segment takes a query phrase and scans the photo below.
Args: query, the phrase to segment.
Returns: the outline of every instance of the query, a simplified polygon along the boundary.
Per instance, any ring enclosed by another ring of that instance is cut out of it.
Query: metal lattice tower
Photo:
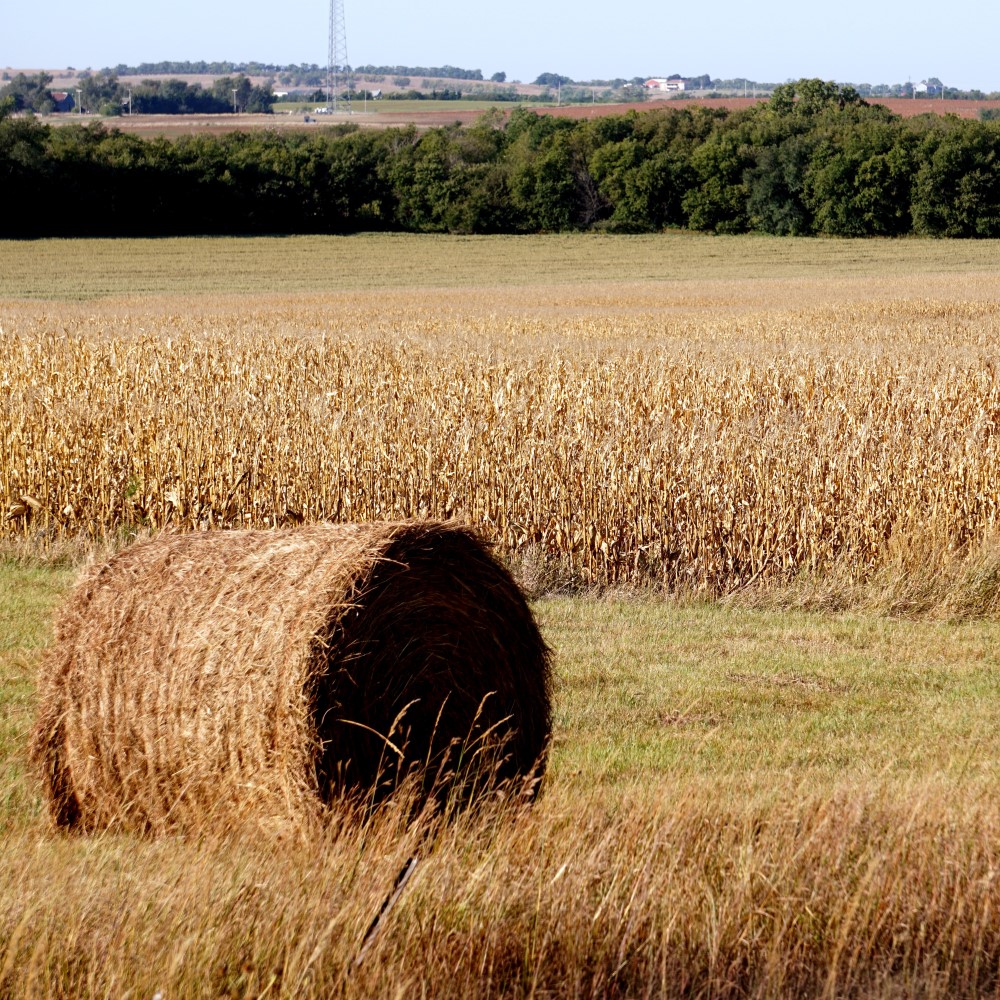
[[[351,74],[348,64],[344,7],[344,0],[330,0],[328,61],[327,72],[327,91],[328,105],[333,113],[341,109],[351,112]],[[338,89],[344,81],[347,85],[347,98],[343,100],[338,99]]]

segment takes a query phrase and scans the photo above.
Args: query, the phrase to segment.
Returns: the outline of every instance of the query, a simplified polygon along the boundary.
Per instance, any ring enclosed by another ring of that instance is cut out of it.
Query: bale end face
[[[355,789],[388,791],[411,770],[419,770],[425,787],[455,772],[473,770],[477,780],[504,781],[532,774],[544,752],[550,732],[550,656],[520,589],[475,536],[466,529],[430,524],[413,526],[394,537],[366,580],[359,583],[357,601],[339,620],[321,654],[314,708],[315,727],[323,749],[318,762],[320,787],[334,793]]]

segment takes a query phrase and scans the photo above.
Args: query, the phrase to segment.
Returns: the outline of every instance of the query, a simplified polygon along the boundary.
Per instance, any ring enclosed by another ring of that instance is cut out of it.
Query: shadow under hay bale
[[[292,530],[165,534],[135,545],[86,573],[64,607],[40,682],[40,708],[32,746],[53,819],[61,826],[90,829],[114,826],[148,830],[232,820],[238,815],[274,820],[315,817],[344,795],[378,801],[405,779],[417,780],[425,794],[447,790],[456,773],[466,789],[483,790],[530,775],[543,764],[550,728],[550,657],[521,591],[471,530],[448,522],[316,525]]]

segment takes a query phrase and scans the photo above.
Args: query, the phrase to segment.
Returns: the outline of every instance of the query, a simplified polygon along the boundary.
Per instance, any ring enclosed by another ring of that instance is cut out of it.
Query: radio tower
[[[344,7],[344,0],[330,0],[327,81],[328,105],[333,113],[341,109],[338,104],[338,92],[342,79],[347,85],[347,99],[339,102],[340,105],[346,105],[346,112],[351,112],[351,78],[347,55]]]

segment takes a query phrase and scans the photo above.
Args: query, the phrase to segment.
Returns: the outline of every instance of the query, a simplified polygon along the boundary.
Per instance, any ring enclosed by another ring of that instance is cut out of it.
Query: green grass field
[[[555,748],[551,772],[556,784],[617,787],[623,781],[654,782],[681,777],[749,787],[778,779],[825,786],[848,780],[959,780],[972,786],[1000,778],[1000,734],[994,722],[1000,692],[1000,622],[989,621],[956,622],[766,610],[648,598],[549,597],[535,605],[545,635],[555,648],[558,680]],[[33,679],[39,652],[49,640],[51,613],[75,575],[72,568],[0,564],[0,704],[5,708],[0,747],[7,768],[20,761],[33,704]],[[17,789],[18,802],[31,798],[30,782]],[[29,822],[32,812],[6,816],[7,822]]]
[[[408,100],[396,99],[390,100],[382,99],[378,100],[359,97],[352,100],[352,111],[356,114],[360,112],[371,114],[408,114],[413,112],[446,113],[453,111],[486,111],[493,108],[512,109],[519,107],[537,108],[552,106],[545,102],[502,102],[486,99],[479,100],[473,99],[452,100],[418,99]],[[323,106],[325,102],[291,102],[281,101],[272,106],[274,114],[291,111],[295,113],[308,114],[312,117],[315,108]],[[371,89],[378,89],[374,84]]]

